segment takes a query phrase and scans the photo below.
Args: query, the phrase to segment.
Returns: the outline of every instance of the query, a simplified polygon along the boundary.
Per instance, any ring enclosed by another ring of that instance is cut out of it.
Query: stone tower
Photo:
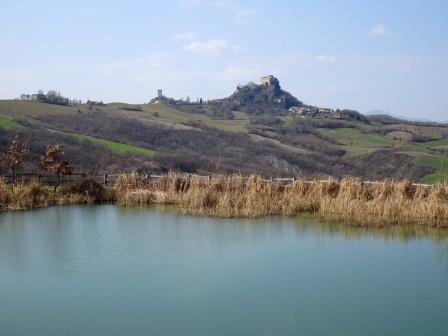
[[[269,86],[274,78],[274,76],[272,75],[265,75],[267,76],[262,76],[260,80],[260,84],[263,85]]]

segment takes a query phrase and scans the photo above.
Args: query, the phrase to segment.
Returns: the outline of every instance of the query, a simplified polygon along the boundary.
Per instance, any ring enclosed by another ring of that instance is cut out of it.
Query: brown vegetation
[[[347,179],[339,181],[308,181],[298,180],[290,185],[280,181],[267,181],[258,176],[245,177],[239,176],[223,176],[212,179],[173,174],[157,178],[143,178],[134,174],[119,176],[114,189],[110,190],[105,189],[95,181],[87,179],[77,184],[65,187],[55,193],[50,191],[36,180],[29,183],[19,182],[13,188],[0,178],[0,210],[13,209],[26,209],[53,205],[101,202],[115,202],[120,205],[149,205],[154,204],[175,205],[185,214],[224,217],[257,217],[271,215],[285,215],[292,216],[300,214],[311,215],[326,220],[336,221],[356,226],[373,226],[414,225],[428,227],[448,228],[448,184],[443,184],[432,186],[414,185],[406,181],[400,182],[366,183],[356,179]]]
[[[125,175],[119,178],[116,185],[117,201],[121,205],[144,204],[177,204],[183,212],[188,214],[224,217],[256,217],[268,215],[287,215],[308,214],[353,225],[380,226],[403,224],[423,225],[433,227],[448,227],[448,185],[438,185],[431,187],[413,185],[408,182],[388,182],[373,184],[354,179],[346,179],[339,182],[333,181],[322,181],[308,182],[300,180],[291,185],[284,185],[279,182],[266,181],[256,175],[246,179],[240,176],[223,177],[209,181],[199,178],[188,178],[173,174],[157,180],[140,179],[135,175]]]
[[[12,188],[4,179],[0,177],[0,211],[5,210],[15,210],[28,209],[51,206],[52,205],[79,204],[110,201],[115,200],[114,192],[106,190],[96,182],[91,180],[86,180],[72,186],[64,188],[58,192],[50,192],[48,188],[42,185],[37,179],[30,182],[19,182]]]
[[[202,171],[213,172],[219,159],[222,174],[234,174],[272,176],[284,177],[297,176],[309,179],[317,178],[355,176],[365,180],[406,179],[417,181],[423,176],[433,172],[434,168],[415,164],[414,157],[382,148],[369,153],[352,157],[344,156],[345,150],[333,139],[321,135],[316,129],[322,127],[333,127],[337,121],[339,127],[354,127],[353,122],[344,121],[304,120],[297,118],[287,124],[276,116],[266,116],[254,117],[247,129],[249,134],[255,134],[267,140],[261,143],[247,134],[230,132],[222,129],[212,128],[201,122],[188,123],[189,127],[168,126],[127,117],[121,113],[98,112],[78,115],[64,114],[40,117],[40,121],[50,124],[52,128],[62,131],[83,134],[133,145],[152,148],[157,151],[154,161],[166,171],[173,170],[192,173]],[[111,167],[115,167],[115,171],[137,171],[149,173],[154,171],[143,162],[120,159],[101,161],[91,156],[88,161],[86,156],[94,149],[78,152],[68,151],[74,145],[56,140],[66,146],[68,155],[80,170],[84,170],[87,164],[112,173]],[[104,149],[100,155],[107,155]]]
[[[41,159],[41,168],[54,173],[57,175],[57,183],[54,187],[54,192],[56,192],[57,188],[61,183],[64,175],[72,175],[74,166],[68,161],[63,159],[64,152],[63,149],[63,145],[59,144],[55,144],[53,145],[48,145],[46,150]]]
[[[0,167],[6,168],[12,171],[12,182],[14,186],[16,179],[16,171],[19,166],[24,162],[25,158],[29,151],[23,143],[19,135],[20,134],[15,134],[12,139],[5,153],[0,153]]]

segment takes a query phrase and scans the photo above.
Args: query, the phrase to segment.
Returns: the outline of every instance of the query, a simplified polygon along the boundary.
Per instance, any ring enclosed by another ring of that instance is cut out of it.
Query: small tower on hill
[[[260,80],[260,84],[263,85],[267,86],[271,85],[272,81],[273,81],[274,77],[273,75],[265,75],[267,76],[262,76]]]

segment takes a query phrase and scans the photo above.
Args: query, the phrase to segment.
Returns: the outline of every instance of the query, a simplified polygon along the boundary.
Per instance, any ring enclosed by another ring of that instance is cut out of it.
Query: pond
[[[397,228],[372,230],[320,223],[313,219],[298,217],[270,217],[253,220],[201,218],[180,215],[164,208],[123,208],[110,205],[94,206],[68,206],[0,214],[0,335],[7,335],[322,335],[448,335],[448,240],[446,232]]]

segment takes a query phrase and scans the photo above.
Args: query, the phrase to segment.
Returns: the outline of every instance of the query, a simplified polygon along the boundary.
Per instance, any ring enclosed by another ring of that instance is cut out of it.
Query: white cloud
[[[168,62],[172,59],[172,55],[169,53],[162,53],[152,53],[145,57],[141,58],[114,61],[106,63],[101,64],[96,67],[96,70],[104,74],[109,74],[119,72],[131,73],[136,72],[142,71],[142,69],[154,70],[159,69],[164,69],[168,67]]]
[[[237,81],[245,79],[257,78],[260,74],[260,70],[252,66],[238,65],[229,65],[222,71],[215,74],[214,77],[218,79],[223,79],[228,80]]]
[[[388,34],[389,32],[387,28],[383,25],[381,24],[377,24],[370,30],[370,34],[374,36],[383,36]]]
[[[225,10],[231,13],[234,17],[237,23],[247,23],[247,20],[257,14],[257,10],[241,6],[240,4],[234,1],[230,0],[180,0],[181,4],[186,8],[190,9],[196,7],[214,8],[216,9]]]
[[[183,32],[176,34],[172,37],[176,40],[187,42],[185,41],[191,41],[196,39],[196,34],[195,34],[192,32]]]
[[[316,56],[315,59],[318,62],[327,63],[331,63],[336,61],[336,57],[332,55],[320,54]]]
[[[245,52],[245,49],[239,46],[235,45],[234,45],[230,47],[232,48],[231,49],[234,53],[241,54]]]
[[[223,39],[210,39],[208,40],[202,39],[195,33],[188,31],[173,35],[173,39],[182,42],[182,49],[187,52],[212,55],[213,54],[219,54],[225,51],[229,51],[235,54],[241,54],[245,52],[245,49],[237,45],[230,44],[227,40]]]
[[[188,43],[183,46],[183,50],[194,53],[207,54],[219,54],[230,46],[226,40],[216,39],[213,40],[203,41],[198,40],[194,40]]]

